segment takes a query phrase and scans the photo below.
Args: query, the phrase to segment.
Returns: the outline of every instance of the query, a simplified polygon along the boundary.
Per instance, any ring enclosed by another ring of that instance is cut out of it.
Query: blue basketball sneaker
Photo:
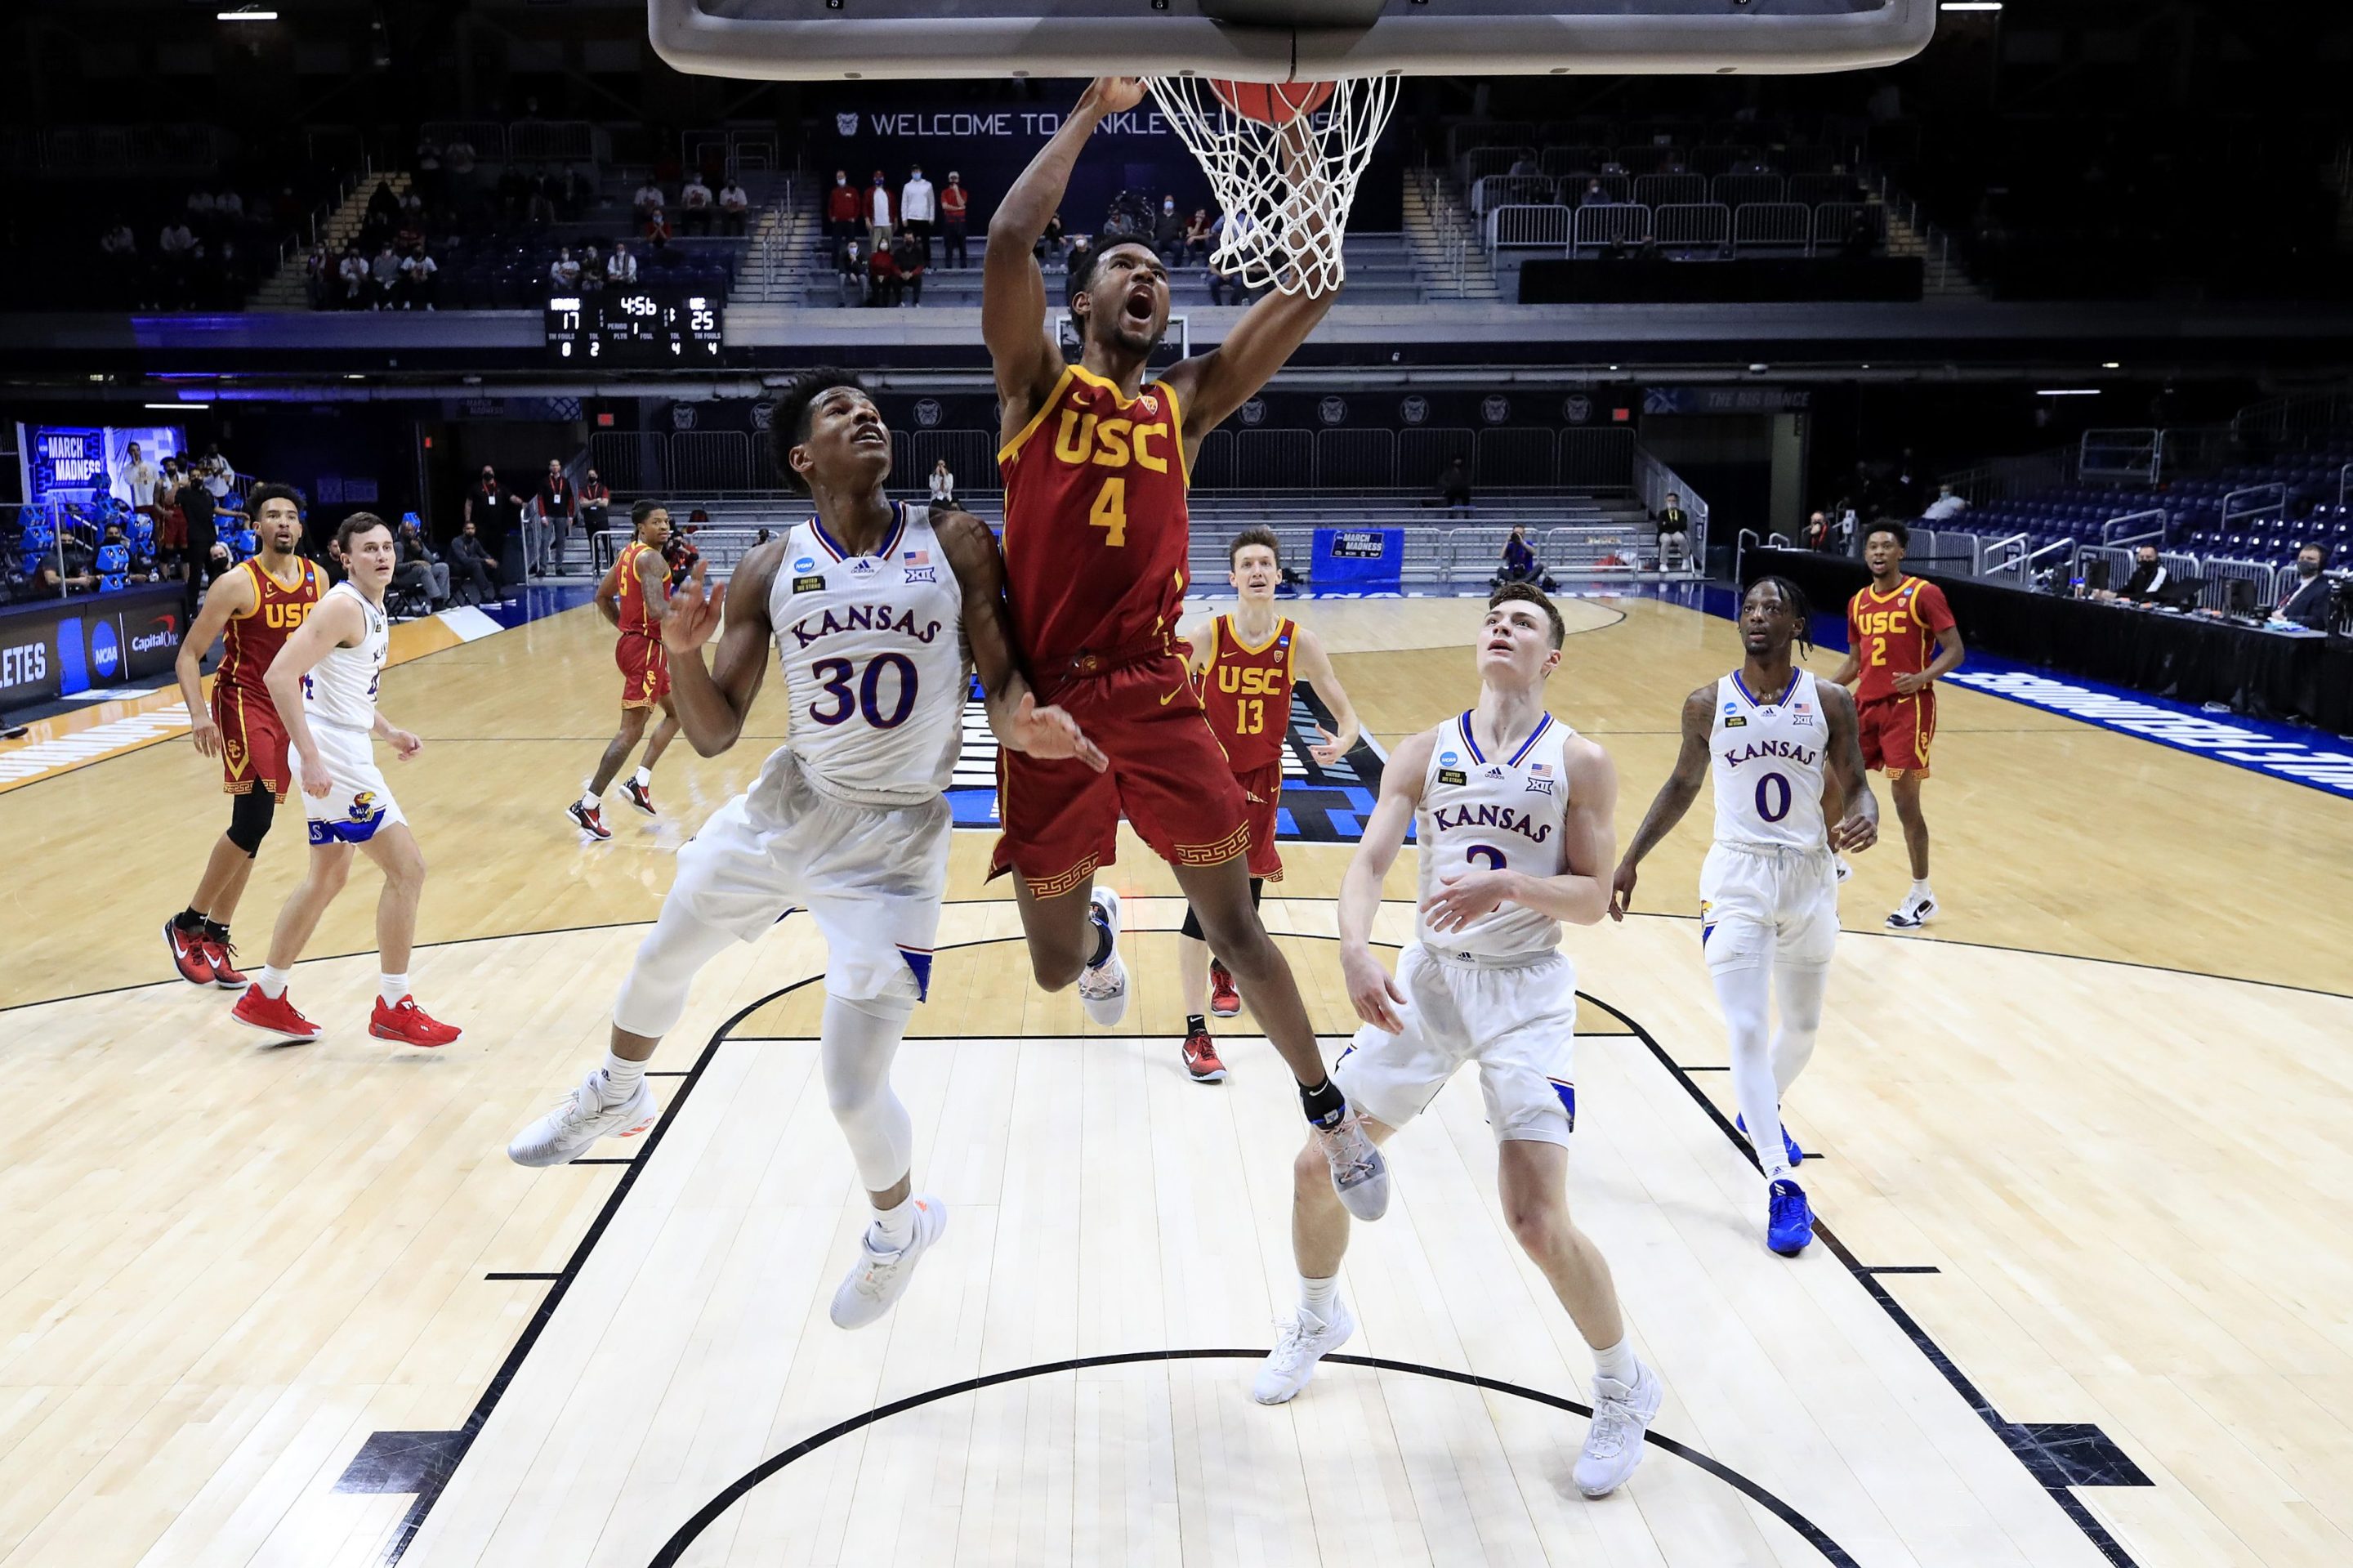
[[[1797,1256],[1813,1238],[1812,1217],[1805,1192],[1796,1182],[1784,1179],[1770,1184],[1767,1242],[1769,1249],[1784,1256]]]
[[[1792,1167],[1801,1164],[1805,1157],[1803,1152],[1783,1122],[1781,1129],[1786,1157]],[[1736,1128],[1746,1137],[1746,1133],[1744,1118],[1736,1115]]]

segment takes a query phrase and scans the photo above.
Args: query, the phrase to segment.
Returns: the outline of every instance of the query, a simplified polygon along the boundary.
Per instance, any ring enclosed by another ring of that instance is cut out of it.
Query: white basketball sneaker
[[[1885,918],[1885,926],[1892,929],[1918,929],[1938,915],[1938,906],[1933,895],[1913,891],[1907,893],[1902,904]]]
[[[1315,1128],[1314,1133],[1329,1162],[1335,1192],[1354,1219],[1376,1222],[1385,1214],[1389,1196],[1389,1179],[1384,1155],[1364,1129],[1362,1115],[1353,1110],[1333,1129]]]
[[[641,1078],[630,1096],[617,1105],[606,1100],[606,1077],[602,1066],[592,1070],[580,1086],[553,1110],[517,1135],[507,1149],[511,1160],[521,1165],[538,1169],[571,1162],[604,1137],[631,1138],[644,1131],[659,1118],[659,1106],[649,1087]]]
[[[830,1319],[839,1329],[853,1330],[870,1325],[883,1316],[904,1292],[920,1255],[945,1233],[947,1218],[944,1203],[935,1196],[917,1193],[913,1200],[917,1215],[913,1235],[901,1250],[886,1254],[872,1250],[873,1229],[871,1224],[860,1241],[857,1261],[836,1292],[830,1307]]]
[[[1128,1006],[1128,975],[1116,946],[1121,933],[1121,903],[1116,892],[1098,885],[1092,894],[1090,902],[1094,920],[1109,931],[1113,948],[1101,964],[1083,967],[1077,986],[1088,1016],[1096,1024],[1109,1028],[1122,1022]]]
[[[1251,1389],[1252,1398],[1262,1404],[1278,1404],[1293,1399],[1308,1383],[1320,1359],[1349,1340],[1356,1326],[1344,1299],[1334,1297],[1329,1321],[1321,1320],[1303,1308],[1297,1315],[1282,1322],[1277,1342],[1255,1377]]]
[[[1644,1446],[1644,1434],[1661,1407],[1663,1385],[1650,1368],[1638,1362],[1636,1378],[1631,1386],[1597,1374],[1592,1384],[1593,1416],[1588,1436],[1572,1474],[1576,1485],[1588,1498],[1602,1498],[1620,1486],[1639,1466]]]

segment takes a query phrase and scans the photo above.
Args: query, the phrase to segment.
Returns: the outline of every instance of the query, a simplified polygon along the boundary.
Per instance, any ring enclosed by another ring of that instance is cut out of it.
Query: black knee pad
[[[226,833],[229,840],[251,857],[255,855],[272,825],[276,806],[274,798],[266,787],[259,785],[234,798],[231,823]]]
[[[1198,940],[1206,940],[1196,914],[1188,903],[1184,922],[1180,929],[1181,935]],[[1250,881],[1250,901],[1254,910],[1261,906],[1264,879],[1253,876]]]

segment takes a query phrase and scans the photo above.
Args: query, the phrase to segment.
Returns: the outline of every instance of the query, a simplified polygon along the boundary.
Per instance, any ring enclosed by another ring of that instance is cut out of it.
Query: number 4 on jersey
[[[1126,524],[1124,476],[1113,476],[1104,480],[1090,512],[1090,524],[1107,530],[1106,545],[1115,547],[1124,546]]]

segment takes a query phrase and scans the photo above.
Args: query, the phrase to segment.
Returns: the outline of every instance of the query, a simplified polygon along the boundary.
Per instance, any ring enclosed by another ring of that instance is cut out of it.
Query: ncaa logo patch
[[[1441,766],[1456,766],[1459,762],[1459,753],[1450,750],[1440,754],[1439,760]]]
[[[813,557],[805,556],[795,560],[792,564],[792,569],[796,572],[803,573],[814,570],[816,564]]]

